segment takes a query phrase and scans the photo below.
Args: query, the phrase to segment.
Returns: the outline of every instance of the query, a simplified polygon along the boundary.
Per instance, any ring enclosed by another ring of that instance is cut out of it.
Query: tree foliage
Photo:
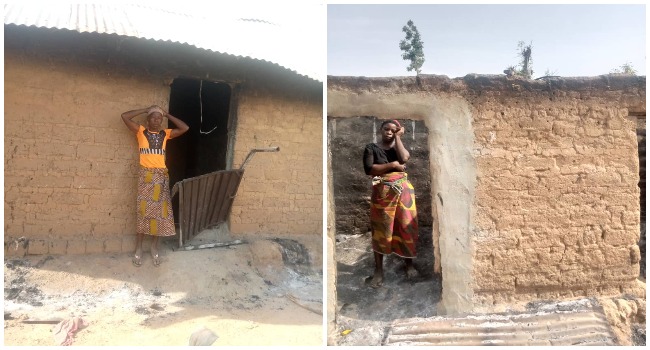
[[[519,41],[517,54],[520,59],[518,66],[508,66],[504,72],[508,75],[515,75],[523,77],[528,79],[532,78],[534,72],[532,68],[532,43],[528,44],[522,41]]]
[[[402,30],[405,34],[405,39],[401,40],[399,45],[401,50],[404,51],[402,58],[411,62],[406,71],[411,71],[415,70],[417,75],[421,73],[421,68],[425,60],[423,50],[423,43],[421,40],[420,34],[417,28],[414,24],[412,20],[409,20]]]
[[[548,77],[551,76],[555,76],[557,75],[557,71],[555,70],[551,70],[547,68],[544,74],[544,76]]]
[[[613,69],[610,73],[629,75],[636,75],[637,71],[634,68],[631,63],[627,62],[626,63],[622,65],[618,68]]]
[[[520,67],[520,73],[525,77],[530,79],[533,75],[532,64],[532,43],[526,45],[523,41],[519,41],[518,46],[519,55],[521,60],[519,65]]]

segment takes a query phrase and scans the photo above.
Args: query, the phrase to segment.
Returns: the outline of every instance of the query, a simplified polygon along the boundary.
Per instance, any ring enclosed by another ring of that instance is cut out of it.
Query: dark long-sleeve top
[[[399,160],[395,149],[391,148],[387,150],[383,149],[374,143],[370,143],[365,147],[363,159],[365,173],[369,176],[373,164],[387,164]]]

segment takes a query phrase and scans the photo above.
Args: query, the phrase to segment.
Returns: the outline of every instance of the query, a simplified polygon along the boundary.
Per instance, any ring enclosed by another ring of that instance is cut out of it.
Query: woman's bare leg
[[[153,236],[152,239],[151,252],[154,266],[156,266],[160,265],[159,252],[158,247],[159,237],[157,236]]]
[[[374,253],[375,265],[375,269],[373,277],[371,281],[370,286],[373,288],[379,288],[383,283],[383,276],[384,278],[383,269],[383,255],[379,253],[375,252],[372,253]]]

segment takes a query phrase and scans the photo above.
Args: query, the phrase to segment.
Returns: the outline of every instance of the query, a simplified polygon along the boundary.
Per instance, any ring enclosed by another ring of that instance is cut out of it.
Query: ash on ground
[[[32,322],[61,320],[77,316],[89,321],[89,327],[77,336],[92,335],[98,328],[115,326],[115,322],[142,325],[149,329],[168,327],[188,319],[217,315],[225,317],[248,317],[254,321],[256,311],[275,310],[279,315],[289,310],[296,310],[295,303],[308,314],[322,312],[322,271],[312,270],[302,266],[284,266],[280,261],[277,283],[270,284],[260,276],[252,262],[254,257],[246,244],[219,248],[188,251],[172,251],[163,244],[161,248],[162,265],[155,267],[149,254],[145,252],[142,266],[136,268],[131,261],[131,253],[59,256],[30,256],[4,260],[4,279],[5,342],[8,331],[15,340],[24,338],[17,334],[34,327],[39,330],[46,329],[41,325],[24,325]],[[39,334],[39,345],[53,345],[47,335]],[[305,255],[305,248],[295,244],[301,251],[290,256]]]
[[[338,341],[338,345],[380,345],[386,327],[394,320],[403,318],[422,317],[431,317],[437,315],[436,305],[440,300],[441,290],[441,281],[439,276],[433,274],[432,227],[420,227],[417,256],[413,263],[420,276],[409,281],[406,277],[404,260],[394,254],[384,257],[384,284],[378,289],[371,288],[368,282],[374,271],[374,259],[372,250],[370,233],[359,235],[337,235],[336,240],[337,284],[337,328],[339,334],[346,333]]]
[[[430,228],[421,228],[418,246],[418,257],[414,260],[414,264],[419,273],[419,277],[413,280],[406,280],[403,259],[393,255],[384,258],[384,270],[385,274],[383,286],[377,289],[371,288],[368,282],[374,272],[374,263],[370,234],[354,235],[337,235],[336,240],[337,284],[337,311],[336,326],[338,335],[336,341],[338,346],[375,345],[384,344],[392,322],[399,319],[420,318],[432,318],[444,320],[448,316],[438,316],[436,307],[441,297],[441,281],[439,276],[433,274],[433,248]],[[541,300],[529,302],[525,305],[514,305],[501,314],[479,314],[472,316],[488,320],[520,314],[573,313],[594,310],[602,311],[602,305],[592,297],[583,299],[562,301],[552,300]],[[631,342],[635,345],[645,345],[645,324],[632,324]]]

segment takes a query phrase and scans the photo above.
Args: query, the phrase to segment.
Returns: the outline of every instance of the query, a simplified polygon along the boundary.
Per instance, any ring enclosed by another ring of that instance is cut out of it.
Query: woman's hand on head
[[[404,135],[405,131],[405,129],[406,128],[402,127],[396,132],[396,136],[400,136],[400,137]]]

